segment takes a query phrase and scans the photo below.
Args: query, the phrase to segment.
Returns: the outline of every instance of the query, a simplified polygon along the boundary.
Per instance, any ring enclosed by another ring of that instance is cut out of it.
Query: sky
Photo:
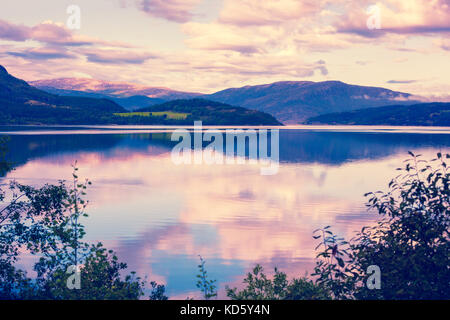
[[[212,93],[226,88],[285,81],[317,81],[336,80],[359,85],[378,86],[423,96],[435,101],[450,101],[450,0],[357,0],[157,0],[17,0],[11,1],[1,0],[0,21],[0,62],[11,74],[28,81],[34,80],[73,77],[126,82],[193,92]]]

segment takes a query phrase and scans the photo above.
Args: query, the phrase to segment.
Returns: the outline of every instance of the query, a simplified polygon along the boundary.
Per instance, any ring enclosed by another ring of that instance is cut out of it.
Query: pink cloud
[[[31,60],[44,60],[61,59],[76,58],[76,55],[69,52],[64,48],[45,47],[41,48],[30,48],[19,51],[9,51],[5,53],[11,56],[19,57]]]
[[[73,35],[71,31],[59,24],[51,23],[42,23],[31,28],[30,33],[30,38],[34,40],[46,43],[55,44],[59,44],[69,46],[92,45],[94,41],[90,41],[86,39],[83,40],[80,36]]]
[[[191,37],[185,41],[191,47],[198,49],[211,50],[225,50],[236,51],[245,54],[255,53],[264,51],[264,45],[267,41],[266,37],[262,37],[253,32],[253,37],[249,37],[248,33],[236,26],[219,23],[206,23],[208,24],[194,22],[190,22],[183,25],[182,30]]]
[[[15,41],[24,41],[28,39],[29,39],[30,34],[30,30],[28,27],[21,25],[17,25],[6,22],[8,21],[0,20],[0,39],[10,40]]]
[[[450,39],[441,39],[437,41],[436,41],[439,47],[443,49],[443,50],[450,51]]]
[[[137,3],[139,9],[154,17],[163,18],[167,20],[181,23],[189,21],[193,17],[192,10],[203,0],[139,0]]]
[[[89,49],[87,50],[80,50],[80,54],[81,53],[86,56],[89,62],[99,63],[106,64],[141,64],[150,59],[155,59],[159,56],[152,54],[148,53],[144,53],[125,51],[112,50],[96,49]]]
[[[269,1],[251,0],[225,0],[223,9],[220,15],[219,21],[223,23],[242,26],[261,25],[267,25],[283,23],[290,20],[299,20],[313,14],[318,13],[321,9],[325,1],[313,0],[305,0],[301,1],[295,0],[273,0]]]
[[[118,42],[109,42],[81,35],[75,34],[70,30],[66,28],[63,24],[51,22],[52,21],[41,23],[32,27],[21,25],[17,25],[0,19],[0,39],[22,42],[28,40],[32,40],[55,46],[59,45],[62,46],[86,46],[103,45],[117,47],[132,47],[132,46]]]
[[[373,1],[365,0],[356,4],[352,2],[345,5],[345,13],[336,24],[337,30],[340,32],[357,34],[361,36],[371,38],[383,36],[390,33],[408,35],[418,34],[422,35],[427,34],[446,33],[450,32],[450,0],[411,0],[407,1],[393,0],[382,0],[375,5],[379,8],[380,28],[371,30],[367,26],[367,20],[371,14],[365,12]]]

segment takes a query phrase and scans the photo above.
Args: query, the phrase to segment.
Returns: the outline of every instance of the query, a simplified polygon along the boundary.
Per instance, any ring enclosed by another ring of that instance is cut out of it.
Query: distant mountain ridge
[[[155,87],[119,82],[113,82],[84,78],[60,78],[58,79],[45,80],[29,81],[30,85],[34,86],[41,89],[49,88],[101,94],[121,98],[135,96],[145,96],[149,98],[156,98],[164,100],[189,99],[203,95],[200,93],[184,92],[173,90],[163,87]]]
[[[377,107],[373,108],[356,110],[348,112],[334,113],[326,114],[311,118],[305,121],[306,124],[348,125],[382,125],[405,126],[450,126],[450,103],[445,103],[436,102],[430,103],[415,104],[408,106],[401,105]]]
[[[0,66],[0,122],[8,124],[21,123],[39,123],[43,122],[50,123],[57,120],[66,123],[73,121],[86,121],[85,124],[95,120],[98,121],[104,116],[116,112],[123,112],[126,110],[119,105],[109,100],[84,97],[71,97],[54,95],[31,86],[26,82],[11,75],[7,71],[4,67]]]
[[[375,107],[393,104],[411,104],[419,102],[410,94],[398,92],[383,88],[351,85],[338,81],[315,82],[307,81],[284,81],[270,84],[227,89],[213,94],[204,96],[203,98],[266,112],[273,115],[280,121],[287,123],[301,123],[308,118],[326,113],[348,111],[358,109]]]
[[[63,96],[84,97],[88,97],[100,99],[108,99],[115,102],[123,107],[129,111],[133,111],[145,107],[162,103],[167,102],[167,100],[159,98],[150,98],[146,96],[139,95],[135,95],[127,97],[119,97],[115,95],[109,94],[105,94],[94,92],[90,92],[71,90],[52,88],[54,87],[38,86],[39,89],[53,94]]]
[[[383,88],[353,85],[337,81],[314,82],[310,81],[286,81],[269,84],[226,89],[212,94],[203,95],[198,93],[180,92],[165,88],[155,88],[129,84],[100,81],[89,79],[57,79],[49,80],[32,81],[31,84],[46,91],[63,95],[81,96],[83,91],[87,94],[100,94],[104,97],[110,98],[128,110],[133,110],[177,99],[201,98],[269,113],[283,123],[290,124],[302,123],[309,118],[327,113],[340,112],[390,105],[406,105],[419,103],[420,99],[408,93],[398,92]],[[132,102],[123,99],[132,99]]]
[[[181,99],[189,99],[198,97],[203,95],[199,93],[183,92],[161,87],[151,87],[140,85],[118,82],[111,82],[85,78],[62,78],[58,79],[30,81],[30,84],[37,88],[47,92],[59,95],[68,96],[103,98],[112,100],[126,109],[131,111],[169,101]]]

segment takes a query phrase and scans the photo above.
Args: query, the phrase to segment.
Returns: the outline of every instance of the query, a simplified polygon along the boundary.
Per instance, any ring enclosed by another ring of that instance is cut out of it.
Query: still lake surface
[[[249,269],[258,262],[268,269],[276,266],[290,275],[301,276],[313,268],[316,242],[312,237],[313,230],[330,224],[339,235],[349,238],[363,226],[374,223],[378,217],[375,212],[367,212],[363,193],[385,189],[389,180],[398,174],[396,170],[408,156],[407,152],[412,151],[430,159],[439,151],[450,152],[450,128],[336,127],[292,127],[280,129],[280,166],[277,175],[266,176],[260,175],[260,166],[252,164],[232,165],[175,165],[170,157],[174,143],[170,142],[171,129],[151,127],[0,127],[0,135],[10,135],[9,156],[17,168],[2,179],[4,184],[11,178],[34,186],[71,178],[71,164],[77,161],[81,178],[87,177],[94,184],[88,191],[88,217],[85,221],[88,241],[101,241],[107,247],[115,250],[121,260],[128,263],[130,269],[155,281],[166,284],[169,295],[173,298],[195,297],[198,254],[205,258],[209,275],[217,280],[223,296],[224,284],[237,285]],[[20,261],[26,269],[33,258],[26,256]]]

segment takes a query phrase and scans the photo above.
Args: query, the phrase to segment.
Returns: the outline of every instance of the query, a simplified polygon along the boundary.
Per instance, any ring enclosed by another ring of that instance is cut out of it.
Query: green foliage
[[[287,288],[287,292],[284,298],[286,300],[330,300],[331,296],[329,290],[323,286],[314,282],[314,281],[305,277],[304,278],[294,279],[290,282]]]
[[[7,198],[11,200],[0,211],[0,299],[128,299],[138,299],[144,295],[145,282],[132,272],[124,277],[120,276],[127,268],[126,264],[120,262],[114,252],[103,248],[101,243],[91,245],[82,241],[85,234],[84,227],[80,219],[87,216],[85,209],[88,203],[84,198],[90,181],[80,182],[77,174],[78,170],[74,164],[72,185],[68,186],[64,180],[55,185],[45,185],[39,188],[11,182],[8,188],[8,198],[5,191],[0,190],[0,204]],[[37,274],[37,279],[28,278],[27,273],[16,268],[15,264],[24,250],[40,257],[34,267]],[[164,287],[152,282],[152,298],[164,299]],[[80,288],[68,287],[74,273],[80,276]]]
[[[0,213],[0,298],[23,298],[33,294],[35,283],[28,279],[24,271],[18,270],[14,266],[18,259],[21,251],[27,250],[34,254],[42,254],[48,252],[53,245],[54,235],[48,226],[54,225],[64,220],[65,208],[63,204],[68,194],[63,185],[46,185],[40,188],[30,187],[13,182],[9,185],[8,192],[9,203],[4,206]],[[5,194],[2,190],[0,198],[0,203],[5,202]]]
[[[168,117],[165,121],[169,123],[180,124],[193,124],[194,121],[201,121],[206,125],[282,125],[274,117],[266,113],[254,110],[250,110],[245,108],[232,106],[230,105],[208,100],[196,98],[187,100],[176,100],[156,105],[151,106],[137,110],[139,112],[149,112],[156,114],[163,112],[168,112],[188,115],[183,119],[179,119],[175,120]]]
[[[153,281],[149,283],[151,284],[152,290],[149,299],[152,300],[156,300],[163,301],[168,300],[168,298],[165,294],[165,287],[164,285],[160,285]]]
[[[314,238],[320,241],[315,250],[319,250],[312,280],[306,278],[296,279],[289,282],[286,275],[276,269],[272,280],[264,274],[261,266],[257,266],[244,280],[245,288],[241,290],[227,288],[227,294],[231,299],[240,300],[322,299],[447,299],[450,295],[450,270],[449,266],[450,246],[449,228],[450,224],[450,177],[446,162],[450,155],[439,154],[429,162],[422,160],[420,155],[411,154],[411,158],[405,161],[405,167],[397,169],[402,173],[389,183],[387,192],[368,193],[368,208],[378,211],[382,218],[375,226],[365,227],[352,239],[348,242],[334,234],[328,227],[314,231]],[[381,289],[371,289],[367,285],[370,275],[368,271],[370,266],[378,266],[381,271]]]
[[[163,112],[136,112],[118,113],[114,113],[115,116],[124,117],[161,117],[165,119],[184,120],[191,114],[187,113],[178,113],[170,111],[165,111]]]
[[[202,293],[204,300],[208,300],[212,298],[217,297],[217,288],[215,284],[217,280],[210,280],[208,277],[207,271],[205,267],[205,261],[200,255],[200,263],[198,266],[199,270],[199,274],[197,276],[198,280],[196,285],[200,290]]]
[[[450,158],[448,154],[444,156],[440,153],[430,162],[422,160],[420,155],[411,154],[411,158],[405,161],[405,168],[399,168],[401,175],[391,181],[387,193],[370,193],[368,206],[376,210],[385,218],[374,227],[363,229],[357,236],[352,244],[353,257],[360,269],[364,270],[369,265],[379,265],[382,271],[383,283],[381,290],[369,291],[365,289],[358,292],[357,298],[410,299],[448,299],[450,292],[450,269],[449,265],[450,249],[450,239],[449,235],[450,221],[450,173],[447,169],[446,159]]]
[[[345,299],[352,298],[352,294],[349,294],[354,285],[354,276],[346,264],[349,261],[344,261],[349,253],[348,243],[342,238],[335,235],[329,230],[330,226],[320,229],[314,231],[314,239],[322,239],[316,248],[316,250],[323,249],[316,255],[316,266],[312,275],[312,276],[316,277],[316,283],[328,289],[332,294],[334,299]]]
[[[449,266],[450,248],[449,228],[450,224],[450,177],[445,160],[450,158],[439,153],[436,158],[429,162],[422,160],[420,155],[411,154],[411,158],[405,161],[405,167],[397,169],[402,173],[391,181],[386,192],[368,193],[368,208],[377,210],[382,218],[375,226],[365,227],[348,243],[342,242],[330,232],[321,236],[325,244],[325,250],[319,253],[315,274],[319,277],[318,281],[330,287],[335,298],[378,299],[448,299],[450,292],[450,270]],[[368,277],[367,268],[373,265],[379,266],[381,270],[381,289],[369,290],[366,285]]]
[[[262,266],[256,265],[252,272],[249,272],[243,282],[245,286],[240,292],[237,288],[232,289],[226,286],[227,296],[233,300],[322,300],[329,299],[329,296],[327,292],[322,286],[314,284],[311,280],[304,278],[295,279],[288,281],[286,274],[275,269],[275,273],[273,279],[269,279],[266,274],[264,274]]]
[[[127,265],[118,261],[117,257],[112,250],[106,250],[100,242],[96,245],[92,245],[86,258],[81,266],[79,266],[80,289],[69,289],[67,283],[71,281],[70,277],[76,273],[66,272],[67,268],[63,268],[59,267],[46,278],[42,285],[44,291],[42,295],[48,299],[59,300],[135,300],[140,298],[144,293],[145,282],[143,281],[132,272],[123,279],[120,274],[121,271],[127,269]]]

